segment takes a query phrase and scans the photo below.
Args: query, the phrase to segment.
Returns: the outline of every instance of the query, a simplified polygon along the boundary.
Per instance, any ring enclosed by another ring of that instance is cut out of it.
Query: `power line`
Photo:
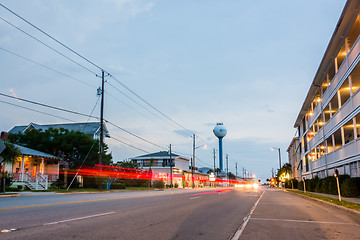
[[[14,15],[34,28],[60,45],[76,55],[92,65],[98,68],[99,70],[104,71],[103,68],[102,68],[82,55],[72,49],[55,38],[38,27],[18,14],[13,11],[2,4],[0,2],[0,6],[2,7]],[[157,112],[167,119],[183,129],[192,135],[194,133],[193,132],[187,129],[166,115],[156,108],[151,104],[132,90],[120,81],[115,77],[111,76],[112,78],[129,91]],[[64,57],[76,64],[82,67],[92,73],[96,75],[96,73],[86,67],[75,61],[66,56],[48,45],[19,28],[13,24],[6,20],[0,17],[1,19],[15,28],[32,38],[46,46]]]
[[[112,137],[110,138],[115,139],[113,140],[117,141],[123,144],[133,148],[141,151],[147,153],[151,153],[147,151],[139,148],[127,143],[120,140],[116,138]]]
[[[132,140],[125,138],[122,136],[120,136],[116,134],[112,131],[111,133],[111,137],[112,139],[114,135],[115,137],[119,138],[122,138],[123,140],[124,141],[130,144],[131,142],[131,144],[135,144],[139,146],[140,147],[146,148],[147,149],[151,149],[153,151],[157,151],[158,149],[157,147],[155,150],[155,147],[152,147],[146,146],[140,143],[132,141]]]
[[[31,38],[35,40],[45,46],[72,62],[88,71],[96,75],[96,73],[83,65],[79,63],[62,53],[52,47],[35,37],[18,27],[1,17],[0,18],[2,20],[13,27],[25,34]],[[0,2],[0,6],[2,5]]]
[[[10,105],[25,109],[36,112],[50,116],[58,118],[69,121],[73,122],[77,122],[76,121],[65,118],[51,114],[37,110],[22,106],[15,104],[0,100],[0,102]]]
[[[91,118],[99,119],[100,118],[89,115],[73,111],[57,107],[52,106],[45,104],[21,98],[12,96],[6,94],[0,93],[0,96],[4,96],[10,98],[19,100],[30,103],[53,109],[82,116],[85,116]],[[105,119],[104,120],[104,121],[117,128],[137,138],[150,144],[161,148],[162,149],[166,149],[166,148],[151,142],[119,126]]]
[[[97,87],[79,79],[73,77],[69,75],[59,71],[55,69],[40,63],[23,56],[19,54],[13,52],[4,48],[0,47],[0,50],[2,50],[8,53],[18,57],[22,59],[35,64],[42,67],[54,72],[55,72],[62,75],[66,77],[80,82],[91,87],[95,88]]]
[[[147,101],[132,90],[124,84],[114,76],[110,75],[111,79],[112,78],[122,86],[137,97],[138,98],[153,109],[161,115],[170,121],[174,123],[178,126],[183,129],[189,133],[189,136],[192,136],[193,132],[187,129],[169,117],[163,113]]]
[[[45,104],[29,100],[17,97],[12,96],[7,94],[1,93],[0,94],[2,96],[4,96],[10,98],[19,100],[30,103],[37,105],[39,105],[45,107],[50,108],[61,111],[74,114],[91,118],[100,119],[97,117],[93,116],[77,112],[61,108],[52,106]]]
[[[151,142],[133,133],[132,133],[129,131],[123,128],[122,128],[111,122],[108,122],[110,121],[104,119],[105,122],[125,132],[137,138],[150,144],[158,147],[162,149],[166,149],[166,147],[161,146],[157,144]]]
[[[39,31],[59,44],[73,53],[78,56],[92,65],[96,67],[100,70],[104,70],[102,68],[97,65],[93,62],[83,56],[72,49],[56,39],[44,31],[19,15],[2,4],[0,2],[0,6],[2,7],[25,22]]]

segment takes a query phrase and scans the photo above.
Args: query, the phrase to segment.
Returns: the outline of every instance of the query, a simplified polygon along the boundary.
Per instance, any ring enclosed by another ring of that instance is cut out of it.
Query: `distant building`
[[[171,181],[171,172],[170,163],[173,162],[173,184],[177,183],[178,187],[191,187],[192,181],[191,175],[191,171],[189,165],[189,159],[173,153],[172,152],[170,160],[170,152],[166,151],[162,151],[153,153],[131,158],[132,162],[139,165],[140,168],[145,169],[150,169],[151,164],[151,168],[155,174],[153,176],[153,180],[160,179],[164,181],[165,183],[170,185]],[[194,180],[196,186],[201,186],[203,182],[208,181],[208,174],[195,173]]]
[[[344,8],[328,46],[318,69],[296,120],[294,127],[298,129],[301,146],[300,150],[301,158],[300,162],[302,170],[302,176],[306,178],[311,178],[317,176],[322,178],[333,174],[335,167],[342,174],[347,174],[353,177],[360,177],[360,171],[360,62],[360,42],[359,38],[360,32],[359,13],[360,5],[360,1],[356,0],[348,0]]]
[[[299,139],[298,137],[294,137],[289,146],[287,150],[288,154],[289,163],[291,164],[292,170],[291,176],[292,180],[294,178],[298,180],[301,180],[302,176],[301,168],[300,149],[301,146],[300,145]]]
[[[30,131],[34,129],[41,130],[45,131],[51,128],[55,129],[59,129],[61,128],[66,129],[70,131],[79,131],[84,133],[94,139],[99,139],[100,137],[100,122],[90,122],[86,123],[75,123],[53,124],[41,124],[31,123],[27,125],[13,127],[9,132],[14,134],[19,133],[23,133],[27,131]],[[106,127],[105,122],[104,125],[104,136],[106,137],[110,137],[110,135]]]

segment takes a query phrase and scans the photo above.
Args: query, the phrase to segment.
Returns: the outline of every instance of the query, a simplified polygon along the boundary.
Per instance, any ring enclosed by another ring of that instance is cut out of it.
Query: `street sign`
[[[4,143],[2,142],[4,141],[0,141],[0,152],[1,154],[6,147]]]

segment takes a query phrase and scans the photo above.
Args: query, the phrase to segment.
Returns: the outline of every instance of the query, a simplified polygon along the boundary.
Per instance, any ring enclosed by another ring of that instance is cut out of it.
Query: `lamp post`
[[[192,182],[192,188],[196,187],[195,186],[194,183],[194,179],[195,163],[195,150],[201,147],[207,148],[206,147],[206,145],[202,145],[197,147],[195,147],[195,134],[193,134],[193,157],[191,162],[191,166]]]
[[[277,149],[278,150],[279,158],[279,171],[281,168],[281,156],[280,149],[281,148],[271,147],[271,151],[273,151]]]
[[[337,187],[338,191],[339,201],[343,201],[341,199],[341,194],[340,190],[339,179],[338,180],[339,173],[337,169],[336,168],[334,172],[334,176],[336,179],[337,183]]]

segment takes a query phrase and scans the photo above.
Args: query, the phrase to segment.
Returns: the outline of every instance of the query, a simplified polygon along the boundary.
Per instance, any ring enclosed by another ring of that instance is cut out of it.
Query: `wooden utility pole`
[[[102,70],[102,80],[101,97],[101,101],[100,118],[100,135],[99,152],[99,165],[102,165],[103,145],[104,139],[103,140],[104,136],[103,131],[104,131],[103,127],[103,123],[104,105],[104,70]]]

